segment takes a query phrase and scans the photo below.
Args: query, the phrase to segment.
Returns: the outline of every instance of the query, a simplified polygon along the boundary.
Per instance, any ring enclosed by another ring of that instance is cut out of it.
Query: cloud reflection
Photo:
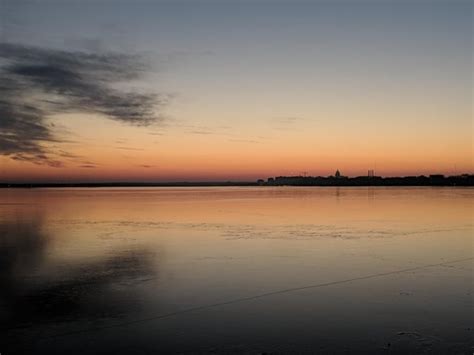
[[[154,253],[139,246],[135,246],[108,251],[107,255],[100,259],[86,259],[77,264],[60,261],[51,261],[51,249],[54,239],[43,229],[41,215],[33,216],[27,221],[8,221],[0,223],[0,304],[0,316],[4,321],[2,328],[7,333],[28,324],[58,324],[65,321],[82,319],[86,320],[100,318],[117,317],[140,308],[137,289],[123,286],[158,277],[156,263],[158,259]]]

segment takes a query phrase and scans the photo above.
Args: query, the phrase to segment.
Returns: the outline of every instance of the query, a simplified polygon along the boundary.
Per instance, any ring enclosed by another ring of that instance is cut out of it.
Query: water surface
[[[410,353],[471,354],[473,344],[473,224],[474,190],[469,188],[321,188],[317,187],[245,188],[207,188],[29,189],[0,189],[0,349],[1,353],[193,353]]]

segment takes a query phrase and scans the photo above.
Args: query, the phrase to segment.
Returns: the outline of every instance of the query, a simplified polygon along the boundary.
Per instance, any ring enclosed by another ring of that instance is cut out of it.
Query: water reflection
[[[466,353],[472,344],[472,213],[474,194],[472,189],[242,188],[127,189],[11,190],[0,191],[0,352],[11,353],[209,353],[348,353]]]
[[[40,217],[30,216],[32,217],[28,222],[12,221],[5,221],[0,223],[0,271],[0,287],[2,291],[0,295],[2,318],[6,320],[5,325],[15,325],[15,318],[22,318],[21,314],[25,308],[29,306],[29,301],[22,296],[32,287],[34,275],[44,259],[47,243],[47,237],[42,231]]]
[[[57,325],[63,322],[77,322],[83,320],[97,320],[103,318],[116,318],[140,308],[139,296],[134,289],[136,283],[158,278],[157,263],[160,259],[154,250],[148,250],[144,247],[131,246],[110,250],[99,259],[87,260],[87,258],[78,263],[70,263],[66,260],[53,258],[55,240],[44,228],[44,217],[40,212],[12,220],[2,221],[0,225],[0,290],[0,306],[3,332],[9,335],[9,343],[23,341],[23,330],[30,328],[40,328],[49,325]],[[31,337],[26,340],[35,341]]]

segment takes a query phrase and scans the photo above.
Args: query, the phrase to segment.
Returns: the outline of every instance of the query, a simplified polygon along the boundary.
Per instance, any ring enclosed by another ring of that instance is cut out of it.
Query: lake
[[[473,225],[474,189],[470,188],[300,187],[206,187],[187,188],[0,189],[0,354],[5,355],[19,353],[75,354],[94,353],[244,353],[249,354],[326,353],[403,354],[410,353],[471,354],[474,345],[473,288]]]

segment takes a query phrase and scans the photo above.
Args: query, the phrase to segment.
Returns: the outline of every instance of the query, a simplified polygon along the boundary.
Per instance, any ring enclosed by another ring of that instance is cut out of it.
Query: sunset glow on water
[[[361,351],[368,353],[394,352],[464,353],[472,346],[473,189],[468,188],[193,188],[67,189],[3,190],[0,195],[2,275],[1,318],[6,320],[3,345],[5,351],[22,349],[31,353],[84,353],[105,351],[193,353],[197,352],[236,353],[299,353]]]

